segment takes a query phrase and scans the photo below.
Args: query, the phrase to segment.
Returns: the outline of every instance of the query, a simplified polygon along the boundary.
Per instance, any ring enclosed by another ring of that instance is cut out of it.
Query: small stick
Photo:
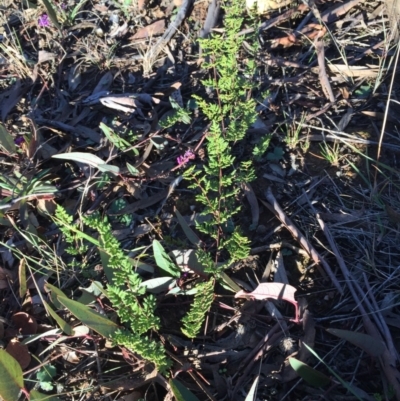
[[[319,68],[319,77],[322,89],[325,95],[331,103],[334,103],[336,100],[331,87],[326,71],[325,64],[325,58],[324,45],[322,40],[316,40],[315,47],[317,52],[317,56]]]

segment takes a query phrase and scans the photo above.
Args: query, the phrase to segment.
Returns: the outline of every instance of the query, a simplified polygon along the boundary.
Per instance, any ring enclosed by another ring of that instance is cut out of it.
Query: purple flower
[[[177,159],[177,163],[180,167],[185,165],[191,160],[195,159],[195,155],[191,150],[187,150],[184,154],[183,156],[179,156]]]
[[[47,14],[42,14],[39,19],[38,22],[39,26],[42,27],[49,27],[51,24],[50,20]]]
[[[25,142],[25,140],[23,136],[19,136],[14,139],[14,143],[18,146],[22,146],[20,145]]]

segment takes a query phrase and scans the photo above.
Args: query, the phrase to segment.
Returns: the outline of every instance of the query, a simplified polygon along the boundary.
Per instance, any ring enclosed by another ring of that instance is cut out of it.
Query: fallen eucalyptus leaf
[[[55,155],[51,156],[54,158],[74,161],[79,163],[88,164],[93,167],[97,168],[101,171],[106,172],[110,172],[116,175],[119,173],[119,168],[116,166],[112,166],[108,165],[101,159],[97,156],[89,153],[77,152],[73,152],[71,153],[67,153]]]
[[[112,338],[116,331],[120,329],[118,325],[107,318],[89,308],[89,307],[78,302],[67,298],[66,297],[58,296],[59,302],[63,305],[77,318],[84,324],[103,336],[107,338]]]
[[[293,319],[294,322],[299,323],[299,309],[297,301],[295,299],[294,295],[296,291],[296,288],[287,284],[271,282],[259,284],[253,292],[247,293],[241,290],[235,296],[235,298],[253,298],[257,300],[265,300],[270,298],[278,300],[284,300],[289,302],[293,304],[295,308],[295,319]]]

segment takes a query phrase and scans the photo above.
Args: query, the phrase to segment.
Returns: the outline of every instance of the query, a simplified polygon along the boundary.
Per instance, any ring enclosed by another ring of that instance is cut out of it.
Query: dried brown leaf
[[[23,370],[27,368],[29,365],[31,360],[31,356],[30,354],[27,346],[22,344],[17,340],[13,339],[9,343],[6,349],[7,352],[17,360]]]
[[[37,327],[38,327],[36,319],[32,316],[27,313],[23,312],[18,312],[13,315],[11,319],[14,325],[14,327],[18,329],[21,334],[25,335],[29,335],[36,334],[37,332]]]
[[[161,19],[145,27],[140,28],[135,34],[135,35],[131,38],[135,40],[140,39],[149,39],[156,35],[162,34],[164,32],[165,28],[165,20]]]
[[[299,311],[298,304],[294,296],[296,288],[290,285],[281,283],[275,283],[269,282],[259,284],[255,290],[251,293],[247,293],[244,291],[240,291],[235,294],[235,298],[242,298],[260,300],[274,299],[279,300],[284,300],[293,304],[295,308],[295,317],[294,322],[299,323]]]

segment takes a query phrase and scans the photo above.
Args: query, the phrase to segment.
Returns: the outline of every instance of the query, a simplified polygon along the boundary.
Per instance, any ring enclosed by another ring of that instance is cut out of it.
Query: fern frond
[[[187,337],[192,338],[196,337],[200,331],[206,314],[211,306],[214,298],[214,281],[212,279],[206,282],[201,283],[196,286],[197,292],[194,297],[194,300],[189,312],[182,320],[183,326],[181,329],[182,333],[186,335]]]

